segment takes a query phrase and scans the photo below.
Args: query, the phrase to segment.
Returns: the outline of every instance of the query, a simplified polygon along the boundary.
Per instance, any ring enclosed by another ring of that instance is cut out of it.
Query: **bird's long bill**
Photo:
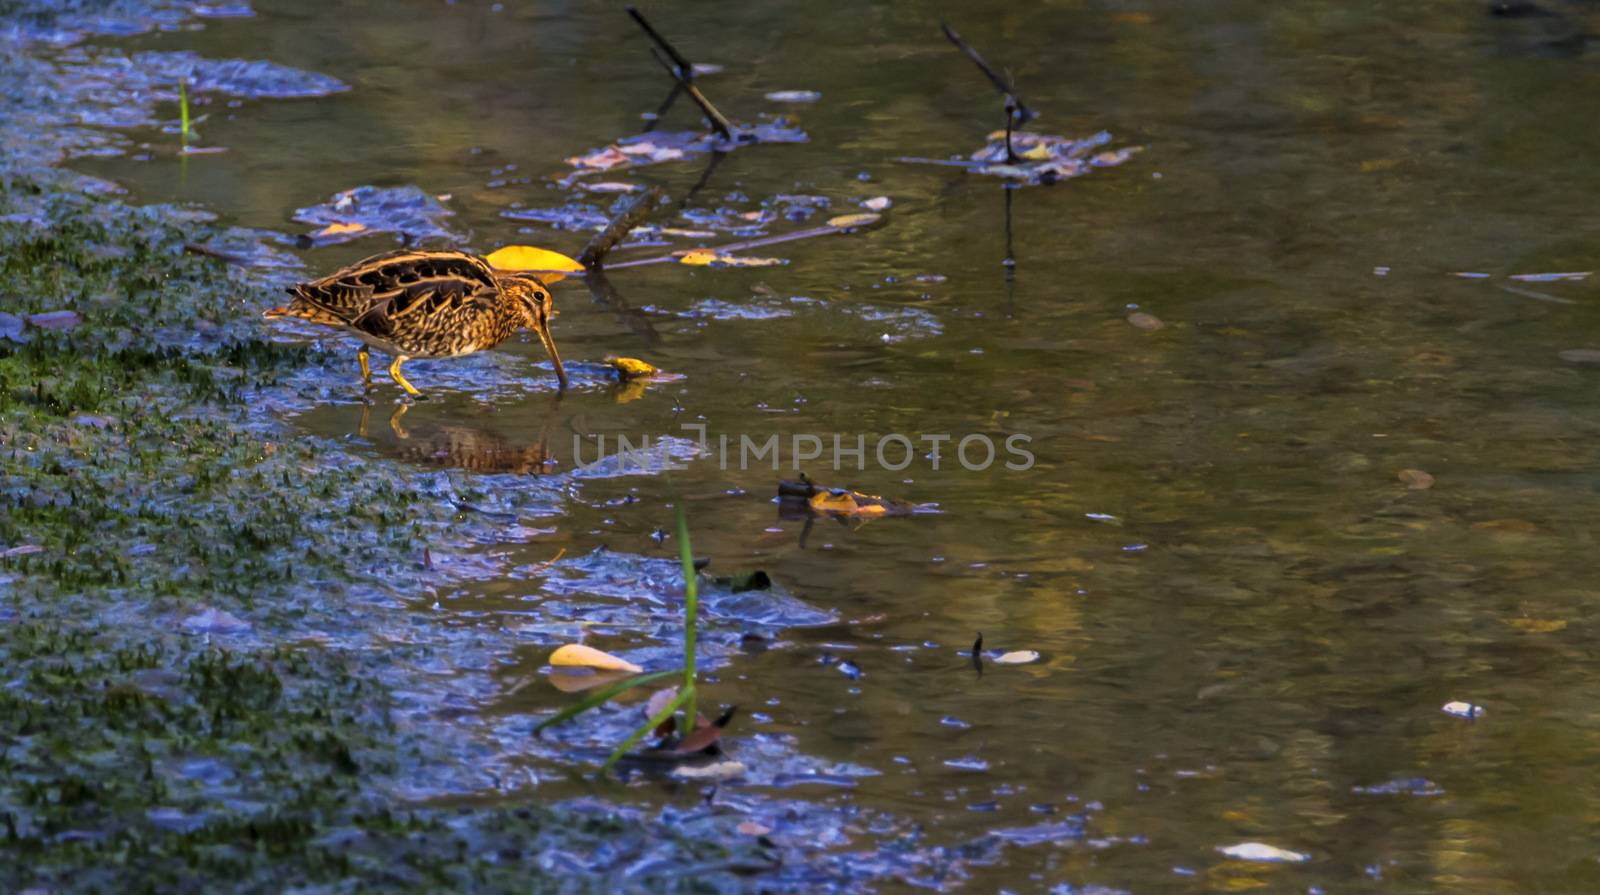
[[[553,339],[548,330],[548,325],[538,328],[538,333],[552,361],[559,382],[560,388],[564,390],[568,385],[568,379],[561,359]]]

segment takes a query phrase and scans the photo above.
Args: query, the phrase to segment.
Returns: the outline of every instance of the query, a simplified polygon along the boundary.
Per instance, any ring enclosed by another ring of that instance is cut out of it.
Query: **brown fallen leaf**
[[[762,836],[772,833],[771,828],[755,821],[751,821],[747,820],[740,823],[736,828],[739,833],[752,836]]]
[[[1411,490],[1425,490],[1431,488],[1435,482],[1435,477],[1421,469],[1411,468],[1401,469],[1397,474],[1398,480],[1406,485]]]
[[[582,644],[567,644],[554,651],[549,658],[550,665],[558,667],[584,667],[605,670],[638,673],[644,671],[641,667],[618,657]]]
[[[1127,316],[1127,322],[1140,330],[1149,331],[1155,331],[1165,328],[1165,323],[1155,316],[1151,314],[1136,311]]]
[[[698,726],[696,730],[673,747],[673,751],[682,754],[699,752],[709,747],[718,740],[737,711],[737,706],[730,706],[716,721]]]

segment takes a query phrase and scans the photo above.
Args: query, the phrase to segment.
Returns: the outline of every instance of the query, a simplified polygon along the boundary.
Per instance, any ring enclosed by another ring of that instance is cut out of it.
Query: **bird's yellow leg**
[[[407,394],[413,397],[421,397],[421,392],[405,379],[401,372],[401,366],[407,358],[403,356],[397,356],[389,368],[388,371],[393,380],[405,390]]]
[[[359,362],[364,384],[370,386],[372,383],[372,378],[369,361],[369,352],[366,346],[362,346],[358,352],[358,360]]]

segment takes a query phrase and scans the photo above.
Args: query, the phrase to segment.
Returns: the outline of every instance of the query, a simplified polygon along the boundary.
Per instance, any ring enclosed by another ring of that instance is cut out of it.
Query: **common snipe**
[[[412,397],[421,394],[401,373],[401,365],[409,359],[458,357],[497,346],[523,327],[539,335],[552,361],[561,387],[567,387],[566,374],[549,329],[554,304],[548,287],[534,274],[498,272],[482,258],[461,251],[399,251],[373,256],[321,278],[287,289],[294,298],[287,306],[269,309],[266,318],[295,317],[347,331],[363,341],[358,356],[364,382],[370,385],[369,347],[395,355],[388,374]]]

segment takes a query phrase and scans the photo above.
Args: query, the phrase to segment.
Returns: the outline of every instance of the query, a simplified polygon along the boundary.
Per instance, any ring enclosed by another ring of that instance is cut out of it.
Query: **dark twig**
[[[586,269],[602,265],[606,255],[648,216],[659,203],[664,193],[659,186],[652,186],[644,192],[634,197],[619,210],[601,231],[591,239],[577,259]]]
[[[687,93],[696,103],[720,135],[730,142],[734,139],[731,125],[728,121],[693,84],[694,75],[693,64],[685,57],[650,24],[636,7],[630,6],[625,10],[667,58],[657,53],[656,48],[652,48],[652,54],[675,80],[677,87],[659,109],[657,115],[663,115],[675,100],[679,92]]]
[[[693,80],[693,65],[669,42],[653,28],[636,7],[628,6],[626,11],[641,28],[661,49],[673,62],[677,69],[681,80],[688,81]]]
[[[1009,123],[1013,118],[1018,126],[1023,125],[1037,117],[1038,113],[1027,106],[1017,94],[1014,83],[1010,77],[1002,75],[989,65],[979,52],[962,38],[948,23],[941,23],[942,32],[953,45],[976,64],[979,69],[1005,98]]]
[[[726,140],[730,142],[734,140],[731,124],[690,80],[686,79],[664,58],[652,47],[651,53],[669,75],[675,78],[678,84],[700,108],[715,130]]]

